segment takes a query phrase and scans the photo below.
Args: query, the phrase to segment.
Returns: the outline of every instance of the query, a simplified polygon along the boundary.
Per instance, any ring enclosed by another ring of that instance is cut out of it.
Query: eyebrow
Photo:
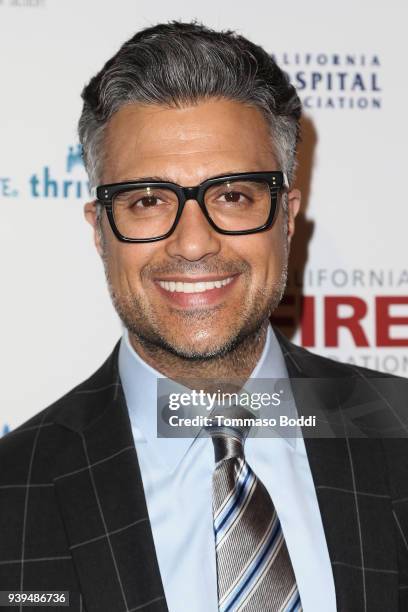
[[[141,182],[150,182],[154,181],[165,182],[170,182],[174,183],[174,180],[170,179],[169,177],[163,176],[144,176],[142,177],[137,177],[125,178],[118,181],[116,182],[120,183],[127,182],[132,182],[136,181]]]
[[[123,178],[115,183],[134,182],[166,182],[170,183],[177,184],[173,179],[165,175],[160,176],[147,176],[139,177]],[[239,174],[246,171],[225,171],[216,175],[212,175],[202,180],[201,184],[210,179],[237,174]]]

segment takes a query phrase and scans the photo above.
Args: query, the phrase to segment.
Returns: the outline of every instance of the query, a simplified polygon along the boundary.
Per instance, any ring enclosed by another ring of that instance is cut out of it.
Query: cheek
[[[110,241],[106,249],[106,259],[105,264],[107,267],[110,280],[114,287],[120,291],[126,291],[130,289],[134,290],[140,286],[140,270],[145,261],[137,249],[138,245],[134,245]]]
[[[284,241],[281,230],[259,234],[255,249],[251,249],[251,259],[248,258],[251,264],[252,270],[252,282],[259,286],[263,286],[273,284],[276,280],[280,278],[282,269],[285,263],[285,252]]]
[[[104,237],[103,242],[104,246],[103,253],[103,260],[106,274],[110,284],[117,294],[128,292],[129,289],[137,287],[140,271],[141,261],[139,245],[123,243],[116,239],[111,230],[105,217],[103,220],[103,233]]]

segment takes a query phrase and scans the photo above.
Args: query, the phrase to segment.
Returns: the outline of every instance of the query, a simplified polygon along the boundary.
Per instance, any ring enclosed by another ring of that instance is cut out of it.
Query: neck
[[[237,383],[244,384],[255,367],[261,356],[265,344],[269,320],[267,319],[257,331],[243,339],[243,341],[226,354],[209,359],[193,360],[181,357],[155,345],[143,342],[135,335],[129,332],[129,339],[132,346],[142,359],[152,367],[168,378],[190,387],[191,379],[198,379],[201,388],[212,389],[213,385],[218,386],[220,381],[234,379],[234,387]],[[203,384],[203,379],[209,379],[208,384]]]

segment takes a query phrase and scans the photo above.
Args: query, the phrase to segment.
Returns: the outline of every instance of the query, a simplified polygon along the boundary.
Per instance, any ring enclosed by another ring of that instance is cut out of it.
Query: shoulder
[[[277,331],[276,335],[279,340],[296,400],[301,405],[314,406],[314,410],[320,409],[327,415],[327,419],[334,423],[339,419],[340,433],[346,425],[350,436],[357,438],[375,438],[388,441],[401,440],[400,450],[407,453],[408,437],[408,419],[407,415],[408,379],[382,372],[341,362],[318,355],[294,344]]]
[[[94,415],[94,402],[88,400],[88,391],[95,389],[109,389],[117,375],[117,358],[120,340],[118,341],[112,352],[105,361],[95,372],[44,409],[34,415],[0,439],[0,464],[6,467],[6,471],[13,472],[20,463],[26,465],[30,454],[33,454],[40,445],[42,449],[47,449],[49,455],[57,451],[66,433],[66,429],[75,429],[76,424],[78,429],[89,419]]]

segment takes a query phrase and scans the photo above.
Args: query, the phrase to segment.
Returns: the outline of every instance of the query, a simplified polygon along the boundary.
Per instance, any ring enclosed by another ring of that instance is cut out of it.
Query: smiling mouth
[[[229,284],[234,280],[234,275],[221,280],[189,282],[156,280],[156,282],[164,289],[169,292],[186,293],[202,293],[214,289],[219,289]]]

